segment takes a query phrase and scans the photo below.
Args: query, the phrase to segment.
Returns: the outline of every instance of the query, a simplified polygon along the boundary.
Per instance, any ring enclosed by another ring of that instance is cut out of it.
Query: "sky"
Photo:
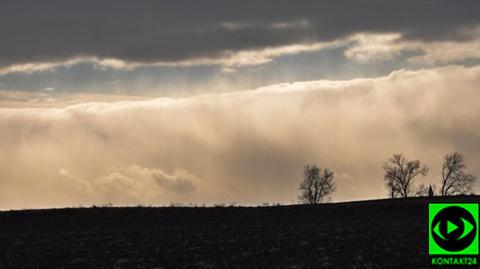
[[[256,205],[266,203],[296,204],[303,168],[307,163],[334,170],[337,189],[332,195],[332,202],[383,198],[388,196],[383,179],[382,164],[395,153],[402,153],[409,159],[418,159],[430,167],[429,175],[416,179],[416,184],[439,184],[443,155],[457,151],[465,155],[468,172],[480,176],[480,2],[465,0],[386,1],[382,0],[358,1],[211,0],[145,1],[108,0],[102,1],[24,0],[0,2],[0,209],[63,207],[111,203],[115,205],[226,204]]]

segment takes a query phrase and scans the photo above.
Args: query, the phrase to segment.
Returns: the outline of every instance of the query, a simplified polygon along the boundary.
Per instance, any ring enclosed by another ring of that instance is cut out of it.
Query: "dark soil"
[[[424,198],[385,200],[327,204],[315,206],[279,206],[269,207],[163,208],[138,207],[132,208],[86,208],[10,211],[0,213],[0,268],[206,268],[428,268],[428,241],[427,236],[428,202],[460,202],[479,203],[480,196],[429,199]]]

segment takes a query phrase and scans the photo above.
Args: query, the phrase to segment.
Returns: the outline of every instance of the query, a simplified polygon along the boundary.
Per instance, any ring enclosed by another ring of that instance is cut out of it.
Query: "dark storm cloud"
[[[252,1],[181,0],[177,1],[123,1],[119,0],[95,1],[71,1],[57,0],[31,1],[3,1],[0,5],[0,67],[21,63],[54,61],[83,56],[92,56],[102,58],[114,58],[134,62],[171,62],[206,57],[210,58],[219,57],[225,52],[302,43],[333,40],[358,32],[399,32],[407,39],[437,40],[468,39],[467,30],[479,24],[480,1],[386,1],[382,0],[362,1],[287,1],[276,0]]]

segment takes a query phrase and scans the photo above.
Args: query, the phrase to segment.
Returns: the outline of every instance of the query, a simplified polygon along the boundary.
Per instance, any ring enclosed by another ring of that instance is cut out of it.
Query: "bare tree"
[[[402,197],[408,197],[419,193],[421,190],[415,193],[414,188],[414,181],[416,176],[420,175],[424,176],[428,174],[428,169],[424,164],[423,166],[419,160],[408,161],[402,154],[394,154],[392,158],[387,161],[383,166],[384,172],[384,178],[386,185],[389,190],[391,198]]]
[[[442,180],[441,195],[446,196],[458,194],[465,194],[471,191],[475,183],[476,178],[474,175],[466,173],[465,170],[466,166],[464,156],[457,152],[453,152],[455,153],[444,155],[444,162],[442,168]]]
[[[309,204],[317,204],[325,200],[336,188],[333,180],[334,178],[334,173],[328,169],[321,170],[315,165],[306,165],[304,169],[303,180],[300,185],[299,189],[300,193],[299,195],[299,199],[302,203]]]

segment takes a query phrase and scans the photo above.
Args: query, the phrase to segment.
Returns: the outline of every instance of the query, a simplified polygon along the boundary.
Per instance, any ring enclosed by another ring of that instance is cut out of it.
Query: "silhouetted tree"
[[[421,193],[423,191],[422,188],[420,190],[414,191],[414,181],[416,176],[420,175],[424,176],[428,174],[428,169],[424,164],[423,166],[419,160],[408,161],[402,154],[394,154],[392,158],[385,162],[383,166],[384,172],[384,178],[386,185],[389,190],[391,198],[402,197],[407,197]]]
[[[476,178],[473,174],[469,174],[464,171],[466,167],[465,160],[463,155],[457,152],[445,155],[444,158],[444,162],[442,168],[442,180],[441,195],[444,196],[459,194],[465,194],[471,191],[475,183]]]
[[[321,170],[317,166],[313,164],[314,165],[306,165],[304,169],[303,180],[300,185],[299,189],[300,193],[299,195],[299,199],[302,203],[309,204],[317,204],[325,200],[336,188],[333,180],[334,178],[334,173],[328,169]]]

